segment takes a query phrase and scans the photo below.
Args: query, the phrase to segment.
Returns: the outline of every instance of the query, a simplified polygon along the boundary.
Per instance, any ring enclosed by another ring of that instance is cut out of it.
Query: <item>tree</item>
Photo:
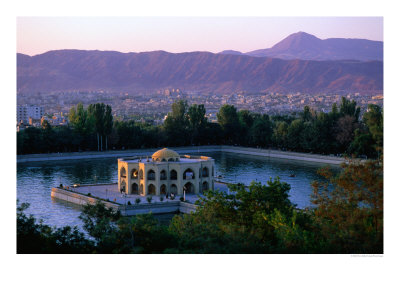
[[[335,137],[338,144],[341,152],[345,152],[349,147],[351,143],[354,139],[354,134],[356,129],[360,127],[354,116],[347,115],[343,115],[345,116],[339,118],[336,124],[335,130],[336,134]]]
[[[187,112],[188,106],[187,101],[181,100],[177,100],[172,105],[172,111],[168,115],[164,123],[164,127],[167,137],[169,144],[172,145],[181,146],[187,144],[189,132],[188,131],[188,119]]]
[[[275,127],[273,133],[273,139],[276,146],[285,148],[288,147],[288,130],[289,124],[284,121],[278,121],[275,125]]]
[[[204,133],[207,122],[207,118],[205,117],[206,111],[204,105],[202,104],[200,105],[194,104],[189,107],[187,114],[188,124],[189,130],[191,133],[191,140],[190,144],[200,144],[201,140],[205,138]]]
[[[332,253],[383,253],[383,160],[370,161],[364,162],[351,161],[346,165],[342,165],[342,171],[337,177],[328,169],[322,169],[319,173],[330,181],[323,183],[317,182],[313,183],[314,190],[313,203],[316,207],[312,209],[317,227],[320,231],[328,246],[326,251]]]
[[[367,112],[364,114],[363,119],[364,123],[366,124],[371,135],[374,141],[374,146],[379,156],[379,152],[382,152],[383,148],[383,113],[380,107],[376,105],[370,104],[369,103]]]
[[[292,122],[288,128],[288,132],[287,136],[288,140],[288,147],[294,150],[299,150],[302,148],[301,145],[301,137],[304,125],[303,121],[301,119],[297,119],[293,121]]]
[[[217,115],[218,122],[222,129],[224,136],[225,141],[229,144],[234,144],[238,142],[240,134],[240,125],[238,115],[236,109],[233,105],[224,104],[220,109]]]
[[[99,201],[95,205],[88,204],[83,206],[82,214],[78,217],[84,222],[83,228],[88,232],[88,234],[94,238],[98,251],[104,253],[111,253],[115,247],[118,240],[117,226],[117,222],[121,217],[120,211],[115,211],[111,208],[107,208],[104,204]]]
[[[29,207],[29,203],[23,203],[17,206],[17,254],[33,254],[38,253],[42,254],[61,253],[67,254],[71,253],[91,253],[93,249],[93,243],[85,238],[84,234],[80,232],[76,227],[72,228],[68,226],[56,229],[42,223],[42,221],[38,222],[36,220],[33,216],[27,216],[24,211]]]
[[[272,126],[268,115],[263,115],[256,118],[255,119],[253,124],[250,130],[250,138],[252,145],[254,145],[262,147],[266,147],[271,144],[272,134]]]
[[[339,109],[339,113],[341,117],[346,116],[346,115],[349,116],[354,117],[356,122],[358,122],[360,113],[360,109],[361,108],[357,107],[357,104],[353,99],[350,103],[350,100],[349,100],[344,97],[342,97]]]
[[[112,109],[110,105],[106,105],[104,119],[104,132],[106,139],[106,150],[108,150],[108,136],[112,133],[113,123]]]

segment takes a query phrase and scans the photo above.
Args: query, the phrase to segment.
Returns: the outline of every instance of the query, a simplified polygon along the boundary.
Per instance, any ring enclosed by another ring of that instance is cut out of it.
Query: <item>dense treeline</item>
[[[265,185],[253,182],[248,189],[239,184],[230,187],[235,193],[230,195],[220,192],[210,192],[199,203],[199,208],[195,213],[184,215],[175,215],[169,225],[161,225],[151,214],[132,217],[124,217],[101,204],[85,206],[80,217],[84,224],[84,228],[91,238],[87,238],[75,228],[68,227],[57,229],[39,223],[24,214],[25,204],[19,207],[17,217],[17,253],[24,253],[371,253],[383,253],[383,170],[382,159],[363,163],[349,163],[336,178],[327,169],[320,172],[330,180],[330,187],[325,183],[314,183],[313,207],[302,210],[296,209],[295,205],[290,202],[288,194],[291,186],[276,179],[270,181]]]
[[[175,102],[163,125],[158,126],[130,121],[123,121],[113,120],[111,113],[111,107],[100,104],[89,105],[86,110],[81,103],[70,110],[69,117],[70,127],[52,128],[46,121],[42,123],[42,128],[29,128],[17,134],[17,154],[79,151],[92,150],[148,148],[167,146],[201,145],[216,144],[236,145],[269,148],[326,154],[344,154],[358,156],[379,157],[383,147],[383,112],[378,105],[369,105],[366,113],[360,118],[360,110],[355,101],[351,101],[343,97],[339,107],[335,103],[329,113],[315,111],[305,105],[303,112],[298,115],[284,115],[270,116],[265,114],[253,113],[246,110],[237,111],[234,106],[225,104],[220,109],[217,115],[217,123],[209,122],[206,117],[206,111],[203,105],[196,104],[189,106],[186,101],[180,100]]]

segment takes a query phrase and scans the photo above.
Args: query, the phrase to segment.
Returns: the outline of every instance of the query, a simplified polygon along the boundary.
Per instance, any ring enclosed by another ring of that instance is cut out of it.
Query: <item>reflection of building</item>
[[[118,189],[128,194],[137,194],[142,196],[151,195],[164,195],[168,194],[181,195],[185,189],[186,193],[193,194],[201,193],[206,190],[214,189],[214,183],[213,179],[214,169],[214,159],[204,156],[192,156],[186,155],[182,156],[170,149],[165,148],[154,153],[151,159],[131,158],[124,158],[118,159]]]

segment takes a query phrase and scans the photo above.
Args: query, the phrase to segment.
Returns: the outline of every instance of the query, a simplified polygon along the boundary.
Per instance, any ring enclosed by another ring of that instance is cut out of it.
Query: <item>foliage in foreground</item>
[[[266,185],[254,181],[248,188],[240,184],[230,186],[232,195],[217,191],[208,193],[199,203],[199,208],[196,213],[175,216],[168,226],[162,224],[150,214],[127,218],[100,204],[85,206],[80,218],[84,223],[84,228],[91,237],[90,241],[75,228],[65,227],[58,230],[38,222],[32,217],[24,215],[25,203],[18,208],[17,221],[17,245],[18,253],[383,253],[383,165],[381,161],[354,162],[344,165],[341,173],[336,177],[327,169],[320,171],[330,183],[314,183],[313,206],[306,209],[297,209],[289,199],[290,186],[277,178],[269,180]]]

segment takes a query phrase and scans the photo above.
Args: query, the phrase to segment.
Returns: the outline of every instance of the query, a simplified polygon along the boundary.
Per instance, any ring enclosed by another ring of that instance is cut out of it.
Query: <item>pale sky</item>
[[[204,51],[217,52],[230,49],[244,52],[271,47],[287,36],[298,31],[303,31],[314,35],[322,39],[339,37],[344,38],[360,38],[383,41],[383,17],[378,17],[17,17],[17,52],[32,55],[43,53],[50,50],[67,49],[100,50],[113,50],[123,52],[139,52],[161,50],[176,53],[194,51]]]

